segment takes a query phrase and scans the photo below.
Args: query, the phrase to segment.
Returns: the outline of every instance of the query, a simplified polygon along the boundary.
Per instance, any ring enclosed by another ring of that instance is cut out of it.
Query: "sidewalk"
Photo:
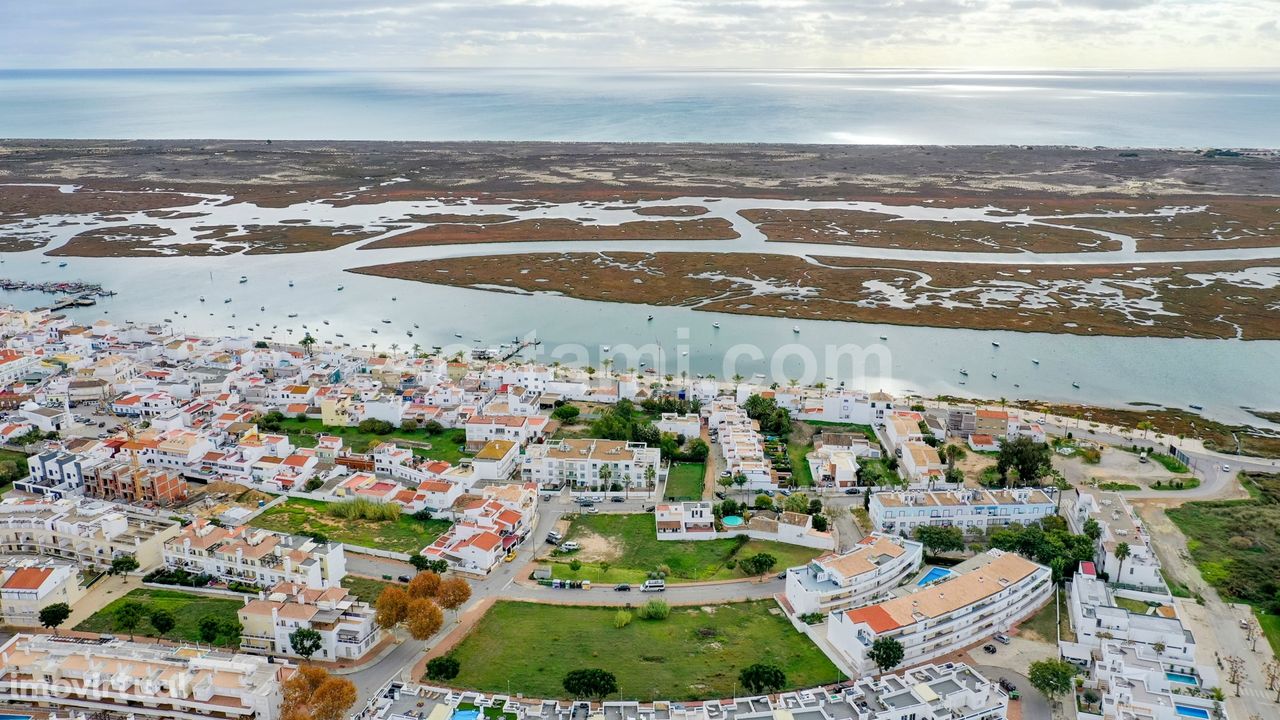
[[[125,595],[132,590],[143,587],[141,576],[129,575],[117,575],[113,576],[105,576],[94,584],[89,590],[72,608],[72,612],[62,627],[67,628],[73,628],[90,617],[111,602]]]

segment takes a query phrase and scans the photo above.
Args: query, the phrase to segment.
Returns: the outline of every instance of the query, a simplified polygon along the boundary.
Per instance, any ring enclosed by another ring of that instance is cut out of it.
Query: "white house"
[[[699,502],[667,503],[657,505],[655,509],[657,536],[659,540],[686,540],[715,539],[716,533],[712,503],[705,501]]]
[[[568,486],[575,492],[618,492],[649,492],[661,482],[666,474],[666,468],[662,465],[660,450],[642,443],[596,439],[565,439],[557,442],[531,445],[527,448],[522,467],[523,480],[547,489]]]
[[[250,527],[225,528],[215,526],[202,519],[198,519],[164,544],[163,553],[164,561],[169,567],[185,569],[194,574],[205,573],[225,582],[243,582],[266,588],[285,582],[316,588],[337,587],[346,573],[344,549],[342,543],[320,542],[308,537],[287,535]]]
[[[1052,597],[1053,587],[1050,569],[1014,554],[992,549],[949,570],[944,578],[924,585],[909,585],[895,590],[891,599],[829,615],[826,638],[838,656],[858,673],[873,673],[876,666],[867,655],[874,642],[881,637],[894,637],[906,651],[901,665],[910,667],[963,648],[995,633],[1004,631],[1034,613]]]
[[[1161,573],[1158,559],[1150,546],[1144,526],[1123,496],[1115,492],[1105,492],[1090,488],[1079,489],[1074,507],[1068,515],[1069,524],[1076,533],[1083,532],[1084,525],[1091,518],[1097,521],[1103,531],[1097,561],[1110,582],[1156,589],[1163,592],[1166,586]],[[1128,557],[1121,562],[1116,550],[1123,544],[1128,547]]]
[[[1055,500],[1040,489],[1030,488],[997,490],[962,489],[958,490],[915,490],[874,493],[870,499],[869,514],[875,530],[910,536],[916,527],[923,525],[959,527],[966,530],[1008,525],[1012,523],[1026,524],[1056,514]]]
[[[862,539],[853,550],[842,554],[827,554],[813,560],[806,565],[788,568],[785,593],[786,603],[793,615],[838,612],[863,605],[892,589],[921,566],[923,547],[919,542],[881,533],[874,533]]]
[[[945,465],[934,448],[922,442],[908,441],[900,447],[902,455],[900,465],[901,471],[912,487],[931,488],[935,485],[945,482]]]
[[[683,415],[676,413],[663,413],[655,425],[662,433],[669,433],[688,438],[698,437],[701,432],[701,417],[693,412]]]
[[[372,606],[359,600],[346,589],[339,587],[319,589],[288,583],[280,583],[269,590],[245,598],[245,605],[237,611],[241,626],[241,649],[250,652],[261,652],[294,657],[301,657],[293,648],[290,636],[302,627],[319,632],[321,645],[311,658],[319,661],[356,660],[363,657],[376,647],[381,639],[381,631],[375,620],[376,612]]]

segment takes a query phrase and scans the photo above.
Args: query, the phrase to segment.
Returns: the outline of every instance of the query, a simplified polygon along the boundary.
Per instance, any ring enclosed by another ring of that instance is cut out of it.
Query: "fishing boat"
[[[337,291],[341,291],[345,288],[344,287],[343,285],[339,285],[338,287],[337,285]]]
[[[800,333],[800,329],[799,326],[793,326],[792,331],[793,333],[798,334]]]
[[[999,348],[1001,344],[997,341],[992,341],[991,344],[994,347]]]
[[[199,302],[205,302],[205,297],[203,296],[199,296]]]
[[[887,336],[883,335],[879,335],[879,340],[883,341],[887,341]]]
[[[1040,361],[1038,359],[1034,359],[1033,357],[1032,362],[1033,364],[1038,365],[1040,364]]]
[[[59,263],[58,267],[63,268],[67,267],[68,263],[65,261]]]
[[[650,323],[651,322],[654,320],[654,316],[651,314],[650,313],[647,317],[647,319]]]
[[[244,275],[243,274],[240,278],[239,283],[243,284],[248,282],[248,277]]]
[[[294,318],[298,317],[298,314],[296,313],[291,313],[286,316],[289,318]]]
[[[224,300],[224,304],[226,304],[232,302],[232,299],[230,298],[225,298]]]
[[[413,332],[411,331],[406,331],[406,335],[409,337],[411,337],[413,336]]]
[[[290,280],[288,283],[289,288],[294,286],[294,281]]]
[[[455,338],[461,338],[464,336],[460,333],[454,333]]]
[[[414,323],[413,326],[414,329],[419,329],[419,325],[418,323]]]
[[[379,331],[375,328],[374,328],[370,331],[374,334],[378,334]]]
[[[996,373],[995,372],[991,372],[993,373],[990,373],[992,378],[996,378],[998,377]]]
[[[1073,389],[1074,388],[1078,389],[1080,388],[1080,384],[1077,382],[1072,382]]]
[[[719,329],[721,326],[719,322],[714,322],[713,325],[714,328]]]
[[[968,373],[966,369],[962,368],[958,372],[963,376],[968,376],[969,373]]]
[[[265,306],[260,306],[260,311],[265,311]]]
[[[1203,410],[1203,406],[1202,405],[1194,404],[1190,404],[1189,407],[1194,410],[1198,411]]]
[[[385,324],[391,324],[391,320],[387,319],[382,319],[381,322]]]
[[[328,325],[330,324],[328,320],[322,320],[323,324]]]

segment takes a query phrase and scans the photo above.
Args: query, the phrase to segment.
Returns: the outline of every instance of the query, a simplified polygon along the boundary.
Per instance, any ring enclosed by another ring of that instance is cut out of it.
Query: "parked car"
[[[997,653],[997,647],[993,644],[987,644],[983,646],[983,651],[989,654],[993,654]]]
[[[411,580],[410,576],[406,575],[401,575],[397,578],[400,583],[407,583]]]
[[[1002,644],[1007,645],[1011,643],[1011,638],[1005,634],[999,633],[993,636],[993,639]]]
[[[655,512],[656,510],[656,505],[648,505],[643,508],[644,513],[645,512]]]
[[[542,501],[545,502],[550,502],[552,499],[552,495],[548,493],[542,495]]]
[[[632,589],[630,584],[623,583],[615,586],[614,590],[618,592],[628,592]]]
[[[577,551],[581,548],[578,543],[574,541],[569,541],[563,543],[560,547],[562,551],[569,552]]]
[[[645,581],[641,587],[640,592],[661,592],[665,591],[665,581],[661,579],[651,579]]]
[[[599,512],[599,508],[594,505],[592,505],[586,508],[586,512],[589,514],[596,514]]]
[[[509,563],[513,561],[517,556],[516,551],[511,551],[504,557],[504,561]]]
[[[844,494],[849,495],[855,495],[859,493],[858,488],[847,488],[844,492]]]
[[[1231,466],[1227,464],[1223,464],[1222,467],[1222,471],[1225,472],[1230,472],[1231,470]]]
[[[790,490],[785,488],[781,488],[778,492],[784,496],[789,496],[792,494]]]
[[[787,576],[788,572],[787,570],[780,571],[782,572],[777,573],[776,578],[779,579],[785,580]]]
[[[726,495],[725,493],[721,491],[717,491],[714,496],[718,499],[722,500],[726,499]]]
[[[610,499],[611,502],[620,503],[625,502],[626,497],[620,496],[612,496]]]
[[[774,497],[775,493],[773,490],[769,489],[765,489],[760,492],[768,497]]]
[[[1010,681],[1007,678],[1001,677],[998,681],[999,686],[1004,690],[1008,692],[1016,691],[1016,686]]]

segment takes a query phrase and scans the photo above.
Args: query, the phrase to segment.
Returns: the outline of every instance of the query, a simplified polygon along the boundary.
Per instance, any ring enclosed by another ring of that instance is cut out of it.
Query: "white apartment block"
[[[928,444],[921,442],[910,441],[905,443],[900,447],[901,453],[900,469],[903,475],[908,481],[911,487],[931,488],[938,484],[945,482],[945,466],[936,450]]]
[[[1193,635],[1180,621],[1171,602],[1153,607],[1146,613],[1136,613],[1117,606],[1112,589],[1094,575],[1092,568],[1084,567],[1072,577],[1069,590],[1069,610],[1071,625],[1077,636],[1074,649],[1064,643],[1063,652],[1067,657],[1088,662],[1106,639],[1161,648],[1160,657],[1169,663],[1179,665],[1183,674],[1194,674],[1195,656],[1196,643]]]
[[[236,581],[255,584],[266,589],[282,583],[291,583],[313,588],[337,587],[346,573],[344,549],[342,543],[320,542],[307,537],[282,534],[255,528],[243,527],[231,528],[217,527],[200,518],[163,544],[164,561],[169,567],[182,568],[193,573],[206,573],[226,582]]]
[[[1191,668],[1171,663],[1160,656],[1150,646],[1115,640],[1104,640],[1090,678],[1086,679],[1084,687],[1098,688],[1101,696],[1101,712],[1095,716],[1120,720],[1186,720],[1190,718],[1215,718],[1227,720],[1225,705],[1211,698],[1210,688],[1219,686],[1215,676],[1206,677],[1190,672]]]
[[[924,585],[909,585],[894,590],[892,598],[875,604],[831,614],[827,625],[827,639],[839,658],[857,673],[866,674],[876,671],[868,655],[873,643],[881,637],[894,637],[906,650],[902,666],[912,666],[969,646],[995,633],[1004,631],[1034,613],[1052,597],[1053,587],[1050,569],[1013,554],[993,549],[953,567],[944,578]]]
[[[58,603],[75,604],[86,592],[79,580],[79,567],[66,561],[29,557],[12,557],[1,561],[0,568],[0,606],[4,624],[35,627],[40,626],[39,611],[44,607]]]
[[[1057,505],[1050,496],[1041,490],[1032,488],[1018,488],[999,490],[962,489],[958,490],[915,490],[874,493],[870,500],[869,514],[875,530],[911,536],[915,528],[923,525],[960,527],[965,530],[1007,526],[1012,523],[1027,524],[1055,514]]]
[[[861,678],[851,687],[844,690],[843,704],[858,711],[849,720],[961,720],[1005,720],[1010,699],[998,685],[964,664],[943,663],[923,665],[901,673]],[[836,713],[823,713],[834,720]]]
[[[72,453],[58,449],[51,449],[27,457],[28,476],[14,483],[17,489],[28,494],[44,496],[52,500],[84,494],[85,485],[94,469],[106,462],[110,456],[110,450],[104,445],[88,453]]]
[[[299,629],[305,628],[319,632],[322,646],[311,658],[318,661],[355,660],[363,657],[378,645],[383,634],[375,621],[376,611],[368,603],[362,602],[344,588],[334,587],[321,590],[283,582],[255,598],[247,598],[238,615],[242,627],[241,650],[299,657],[293,648],[290,636]]]
[[[158,718],[169,720],[276,720],[280,716],[281,684],[297,670],[292,664],[272,663],[265,658],[194,647],[136,643],[119,640],[90,642],[64,637],[18,634],[0,646],[0,701],[37,708],[49,713],[115,717]]]
[[[499,439],[514,442],[522,446],[527,444],[540,435],[545,426],[546,417],[536,417],[509,415],[476,415],[466,420],[466,448],[473,452],[478,450],[491,440]]]
[[[523,480],[548,489],[568,486],[574,492],[618,492],[612,488],[619,487],[625,492],[647,492],[658,486],[666,476],[666,468],[662,465],[660,450],[642,443],[596,439],[567,439],[556,442],[532,445],[527,448],[522,467]]]
[[[887,417],[884,428],[884,434],[888,442],[889,448],[901,456],[904,443],[923,443],[925,433],[919,428],[922,417],[919,413],[911,412],[897,411]]]
[[[39,364],[39,360],[35,356],[26,354],[15,350],[5,348],[0,350],[0,387],[5,387],[21,379]]]
[[[851,552],[823,555],[802,566],[789,568],[786,575],[785,598],[792,615],[839,612],[864,605],[897,586],[920,567],[923,556],[923,546],[918,542],[886,534],[874,533],[862,539]]]
[[[764,451],[764,439],[757,430],[758,424],[748,418],[745,410],[732,401],[718,400],[711,405],[708,412],[708,425],[718,433],[718,445],[725,460],[726,468],[733,475],[741,475],[747,479],[746,488],[753,490],[776,489],[778,484],[776,475]]]
[[[1108,581],[1164,591],[1166,586],[1160,571],[1159,561],[1149,544],[1147,534],[1136,514],[1123,496],[1118,493],[1085,488],[1078,491],[1073,509],[1068,515],[1069,524],[1074,532],[1080,533],[1088,519],[1092,518],[1098,522],[1103,532],[1097,559],[1101,570],[1106,573]],[[1129,556],[1121,563],[1115,551],[1123,543],[1129,547]]]
[[[705,501],[698,502],[668,503],[656,505],[655,512],[657,539],[662,540],[691,540],[714,539],[716,535],[715,521],[712,503]]]
[[[663,413],[655,424],[658,430],[664,433],[669,433],[688,438],[700,437],[701,432],[701,417],[695,413],[690,413],[683,415],[676,413]]]
[[[0,502],[0,554],[37,555],[67,560],[89,568],[107,568],[115,557],[134,556],[143,571],[161,565],[164,542],[177,535],[180,525],[163,514],[111,503],[74,498],[53,501],[9,499]]]

